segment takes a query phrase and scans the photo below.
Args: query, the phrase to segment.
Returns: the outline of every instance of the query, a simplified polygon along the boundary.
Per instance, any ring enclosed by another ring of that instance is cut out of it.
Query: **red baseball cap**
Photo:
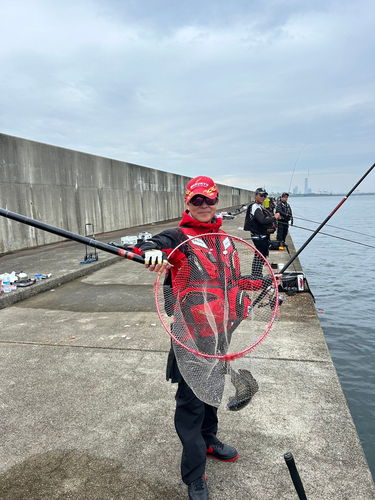
[[[199,176],[189,181],[187,186],[186,195],[186,199],[185,197],[186,203],[190,201],[192,197],[199,194],[211,199],[215,199],[218,195],[218,191],[216,185],[212,179],[208,177],[204,176]]]

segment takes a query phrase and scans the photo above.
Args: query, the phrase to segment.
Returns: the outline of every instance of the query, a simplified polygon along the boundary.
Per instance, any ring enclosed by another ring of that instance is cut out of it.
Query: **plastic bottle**
[[[2,283],[2,289],[4,293],[8,293],[11,292],[10,277],[11,276],[7,273],[6,272],[3,276]]]

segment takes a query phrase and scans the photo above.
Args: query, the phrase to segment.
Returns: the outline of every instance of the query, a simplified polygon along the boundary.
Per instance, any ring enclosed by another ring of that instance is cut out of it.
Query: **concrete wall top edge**
[[[156,179],[161,176],[172,176],[179,179],[183,179],[181,188],[185,189],[186,185],[192,177],[162,170],[117,159],[74,150],[60,146],[54,145],[1,133],[0,134],[0,149],[12,146],[14,148],[17,143],[23,143],[23,147],[28,149],[37,148],[45,148],[54,153],[55,160],[62,157],[70,156],[72,163],[77,164],[79,157],[82,162],[84,157],[86,161],[91,160],[99,169],[103,161],[108,162],[112,166],[125,167],[139,169],[144,169],[148,172],[150,176],[154,175]],[[238,190],[240,194],[246,192],[250,193],[253,191],[245,190],[236,186],[231,186],[217,182],[219,193],[223,192],[228,188]],[[67,183],[73,185],[77,182],[71,177]],[[4,159],[0,160],[4,165]],[[57,181],[62,179],[52,179]]]
[[[0,133],[0,207],[82,235],[88,223],[93,224],[97,234],[179,218],[185,209],[183,202],[187,183],[192,177],[185,176],[125,162],[110,159],[24,139]],[[56,236],[46,232],[31,230],[26,226],[12,222],[0,217],[0,231],[3,237],[0,241],[0,254],[52,243],[58,240]],[[220,210],[249,203],[253,192],[217,183],[220,195]]]

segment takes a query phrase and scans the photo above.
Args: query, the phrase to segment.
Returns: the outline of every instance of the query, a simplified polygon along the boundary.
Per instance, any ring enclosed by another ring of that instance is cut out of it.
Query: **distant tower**
[[[305,178],[305,188],[304,193],[307,194],[308,192],[308,178]]]

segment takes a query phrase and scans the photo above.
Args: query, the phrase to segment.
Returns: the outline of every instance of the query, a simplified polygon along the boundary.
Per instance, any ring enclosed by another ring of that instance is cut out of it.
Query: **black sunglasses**
[[[201,206],[205,201],[208,206],[211,206],[215,205],[218,201],[218,197],[215,197],[215,199],[211,199],[203,196],[195,196],[195,197],[191,199],[190,203],[191,203],[195,206]]]
[[[265,194],[259,194],[258,192],[258,196],[262,198],[266,198],[268,196]]]

